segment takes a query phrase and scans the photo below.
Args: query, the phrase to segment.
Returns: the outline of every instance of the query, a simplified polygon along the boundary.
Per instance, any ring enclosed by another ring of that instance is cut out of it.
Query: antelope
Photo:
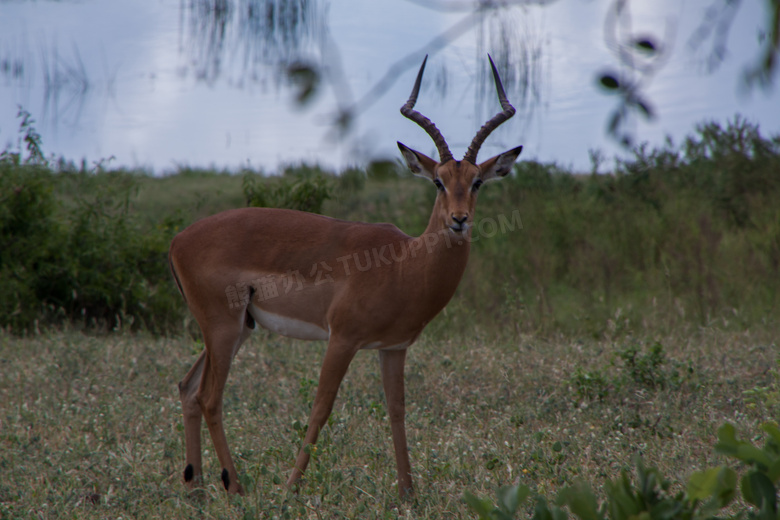
[[[190,489],[202,483],[201,420],[205,419],[221,468],[222,483],[227,492],[244,494],[226,439],[223,423],[223,394],[233,358],[257,325],[290,338],[328,341],[302,447],[286,484],[294,490],[310,459],[308,445],[314,445],[331,412],[340,385],[355,354],[360,350],[377,350],[397,465],[398,493],[402,498],[414,493],[405,428],[404,368],[407,350],[452,297],[467,266],[477,192],[483,183],[507,176],[521,152],[521,145],[479,164],[475,161],[480,147],[491,132],[516,112],[508,101],[496,67],[488,55],[502,110],[479,129],[461,162],[454,159],[440,131],[427,117],[414,110],[427,60],[425,56],[411,93],[400,112],[423,128],[436,144],[440,161],[397,143],[410,171],[432,182],[438,191],[427,228],[420,237],[409,237],[393,224],[349,222],[309,213],[282,209],[248,208],[229,210],[197,221],[173,237],[169,253],[169,265],[178,287],[202,332],[205,348],[178,386],[182,406],[186,452],[185,483]]]

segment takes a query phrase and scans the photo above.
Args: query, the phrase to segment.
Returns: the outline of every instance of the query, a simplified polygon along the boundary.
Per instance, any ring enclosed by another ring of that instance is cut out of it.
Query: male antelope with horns
[[[201,482],[201,419],[205,419],[222,471],[222,483],[229,493],[243,493],[227,443],[222,420],[223,391],[234,356],[257,324],[291,338],[328,341],[306,434],[287,484],[292,488],[307,468],[310,449],[329,417],[342,379],[356,353],[364,348],[378,351],[397,465],[398,493],[403,497],[413,492],[405,428],[404,366],[407,350],[426,326],[450,301],[467,265],[477,192],[482,183],[508,175],[523,147],[517,147],[478,164],[476,158],[481,145],[492,131],[516,112],[507,100],[496,67],[490,59],[496,89],[502,110],[479,129],[461,162],[454,160],[445,140],[433,122],[414,109],[427,57],[419,70],[411,95],[400,112],[423,128],[433,140],[440,156],[439,162],[398,143],[410,171],[433,182],[438,191],[428,226],[421,237],[410,237],[391,224],[354,223],[303,212],[279,209],[247,208],[225,211],[192,224],[173,239],[169,255],[170,268],[182,294],[201,329],[206,347],[179,385],[186,444],[185,482],[191,487]]]

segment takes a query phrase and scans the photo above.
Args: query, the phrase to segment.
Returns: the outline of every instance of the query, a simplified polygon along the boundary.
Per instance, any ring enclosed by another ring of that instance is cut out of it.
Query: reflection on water
[[[185,31],[183,50],[186,54],[198,80],[214,84],[228,68],[228,74],[238,74],[230,79],[237,86],[244,86],[246,81],[265,82],[270,71],[277,83],[286,67],[297,62],[311,62],[317,54],[317,45],[325,22],[326,7],[316,0],[191,0],[181,5],[182,18]]]
[[[353,99],[346,72],[340,68],[342,51],[331,35],[327,18],[328,4],[315,0],[191,0],[181,6],[183,22],[186,32],[183,48],[197,79],[212,84],[226,77],[232,86],[242,88],[252,84],[296,87],[301,90],[296,97],[303,103],[315,93],[311,90],[328,84],[335,92],[338,108],[333,121],[343,130],[348,129],[352,121],[386,92],[404,70],[418,68],[421,55],[441,50],[468,30],[477,29],[477,55],[482,59],[491,48],[494,61],[505,74],[505,87],[509,96],[520,110],[529,113],[540,102],[542,95],[543,39],[525,22],[524,9],[502,3],[485,2],[475,6],[465,5],[462,18],[428,41],[423,40],[418,50],[401,59],[359,100]],[[492,75],[487,67],[479,67],[476,73],[475,103],[483,115],[495,112]],[[442,66],[434,76],[432,86],[438,96],[446,97],[449,78],[447,66]]]
[[[545,71],[545,41],[543,36],[534,26],[529,23],[527,13],[524,9],[492,9],[486,12],[477,27],[477,42],[478,54],[484,56],[490,48],[495,65],[502,73],[502,81],[507,93],[513,104],[524,117],[524,121],[530,121],[534,111],[543,102]],[[490,114],[496,111],[493,101],[492,75],[487,67],[479,67],[476,95],[484,114]]]
[[[15,42],[0,41],[0,73],[5,87],[22,91],[31,91],[35,85],[40,85],[42,114],[41,119],[50,123],[56,128],[62,122],[77,123],[81,118],[84,106],[91,91],[92,85],[79,49],[77,44],[62,48],[43,39],[37,42],[38,52],[34,54],[27,41]]]
[[[449,86],[466,78],[473,84],[475,118],[486,120],[496,111],[492,78],[484,56],[490,51],[502,75],[507,94],[517,108],[528,116],[542,100],[544,44],[541,33],[528,22],[526,8],[500,3],[461,4],[462,12],[449,18],[450,24],[419,38],[417,48],[387,64],[375,63],[376,70],[385,70],[374,81],[354,95],[354,72],[343,70],[342,61],[353,49],[342,49],[343,42],[333,36],[329,21],[330,4],[325,0],[181,0],[178,4],[177,53],[180,64],[174,68],[181,82],[193,80],[211,87],[247,89],[258,87],[264,92],[292,89],[294,99],[302,106],[322,90],[332,93],[336,106],[330,122],[343,138],[352,127],[352,123],[386,94],[406,71],[417,69],[423,55],[442,51],[465,34],[475,33],[477,69],[465,71],[456,64],[449,66],[443,60],[428,74],[425,90],[432,89],[435,96],[445,98],[450,92]],[[55,133],[61,128],[73,129],[79,126],[92,97],[123,102],[114,99],[128,82],[138,82],[139,74],[124,73],[126,59],[107,56],[105,49],[85,48],[75,35],[83,27],[65,27],[65,35],[51,36],[42,33],[24,35],[17,46],[0,37],[0,73],[5,82],[21,90],[40,92],[42,112],[35,115]],[[160,73],[154,70],[144,74],[154,83]],[[90,53],[85,61],[82,52]]]
[[[44,97],[43,110],[44,120],[51,114],[55,128],[61,119],[63,119],[77,123],[81,118],[86,99],[91,89],[90,81],[78,47],[74,45],[70,55],[62,55],[57,47],[53,46],[41,52],[41,56],[43,76],[43,93]]]
[[[6,55],[0,58],[0,74],[5,82],[6,84],[15,83],[21,84],[24,80],[25,76],[25,70],[24,59],[21,59],[12,54],[6,52]]]
[[[5,80],[15,82],[28,98],[34,92],[42,96],[40,113],[26,101],[22,102],[54,136],[67,127],[68,133],[107,118],[99,112],[113,106],[130,116],[141,117],[133,110],[123,108],[127,102],[127,91],[139,91],[144,77],[153,91],[140,96],[153,104],[157,88],[169,91],[176,80],[186,89],[194,82],[208,87],[221,97],[231,96],[230,89],[284,96],[306,109],[313,107],[312,100],[331,97],[326,119],[319,104],[320,120],[326,123],[325,135],[338,136],[337,142],[360,160],[374,154],[358,132],[358,120],[382,100],[407,72],[416,70],[424,55],[441,53],[466,35],[471,35],[477,66],[464,66],[463,60],[438,60],[429,70],[423,90],[435,100],[454,94],[462,105],[464,84],[471,87],[475,124],[474,131],[497,110],[492,79],[484,56],[490,51],[504,79],[508,96],[527,121],[542,97],[544,44],[540,32],[529,23],[525,8],[496,3],[462,4],[462,11],[440,19],[446,21],[418,35],[389,61],[378,57],[356,87],[356,71],[346,69],[343,64],[355,52],[354,41],[345,44],[344,31],[334,35],[330,17],[331,5],[325,0],[180,0],[176,6],[176,49],[154,47],[154,56],[176,55],[175,76],[163,78],[164,69],[132,70],[133,57],[117,57],[70,34],[49,37],[39,33],[39,39],[15,48],[0,37],[0,67]],[[170,6],[152,17],[161,28],[169,25]],[[356,14],[351,21],[356,31],[365,24]],[[369,48],[375,43],[370,39],[357,44]],[[455,141],[468,141],[470,136],[454,136]],[[139,4],[148,10],[154,2],[144,2]],[[233,140],[230,132],[225,141],[229,147]],[[170,47],[171,38],[158,38]],[[77,26],[67,28],[78,33],[83,28]],[[400,104],[404,97],[399,96],[392,104]],[[389,34],[399,30],[388,25]],[[56,44],[67,38],[69,45]],[[404,84],[402,90],[407,92],[411,85]],[[110,148],[104,154],[115,154]]]
[[[604,147],[608,156],[618,151],[605,128],[622,140],[628,133],[662,142],[669,129],[649,126],[642,114],[656,113],[679,137],[705,118],[727,119],[740,110],[733,88],[740,63],[724,60],[719,79],[697,78],[685,53],[667,53],[666,17],[681,13],[676,0],[660,0],[652,9],[641,2],[489,0],[463,1],[414,0],[389,4],[349,0],[97,0],[89,2],[0,2],[0,96],[0,147],[15,139],[17,104],[27,109],[39,123],[45,150],[77,159],[117,156],[119,164],[166,168],[173,164],[236,166],[252,163],[271,167],[302,160],[346,167],[378,157],[395,157],[394,140],[416,135],[398,113],[424,55],[430,55],[420,101],[422,110],[435,120],[454,148],[466,147],[478,128],[498,110],[486,53],[491,53],[518,115],[491,136],[485,154],[524,143],[524,156],[584,165],[591,150]],[[629,39],[606,39],[605,18],[610,9],[629,4],[635,7],[637,32],[623,22],[612,24]],[[750,8],[753,17],[738,21],[731,33],[754,31],[757,10],[751,3],[742,3],[740,15]],[[653,46],[655,64],[650,73],[626,65],[625,55],[636,63]],[[762,100],[746,118],[764,124],[770,103]],[[728,45],[735,56],[755,56],[757,46],[737,45],[732,37]],[[598,90],[596,78],[612,89],[610,98]],[[681,35],[696,34],[697,17],[693,26],[679,29]],[[767,128],[771,131],[779,125],[775,115]]]

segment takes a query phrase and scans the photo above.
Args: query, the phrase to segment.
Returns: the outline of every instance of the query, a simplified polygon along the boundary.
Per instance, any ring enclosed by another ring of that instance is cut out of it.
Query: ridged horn
[[[400,109],[401,114],[416,123],[427,132],[434,142],[437,148],[440,158],[439,162],[443,164],[453,159],[452,155],[444,138],[439,130],[432,121],[413,108],[416,103],[420,88],[424,70],[428,57],[426,54],[419,71],[411,94],[408,100]]]
[[[488,55],[493,75],[497,93],[502,108],[502,112],[498,113],[481,127],[472,141],[463,159],[475,165],[477,155],[480,148],[488,136],[499,126],[515,114],[515,109],[508,101],[497,70],[491,57]]]

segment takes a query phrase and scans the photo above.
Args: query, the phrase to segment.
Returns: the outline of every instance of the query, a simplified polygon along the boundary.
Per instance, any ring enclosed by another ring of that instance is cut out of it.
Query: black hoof
[[[188,464],[185,469],[184,472],[184,478],[185,482],[189,482],[193,480],[194,474],[194,470],[192,464]]]

